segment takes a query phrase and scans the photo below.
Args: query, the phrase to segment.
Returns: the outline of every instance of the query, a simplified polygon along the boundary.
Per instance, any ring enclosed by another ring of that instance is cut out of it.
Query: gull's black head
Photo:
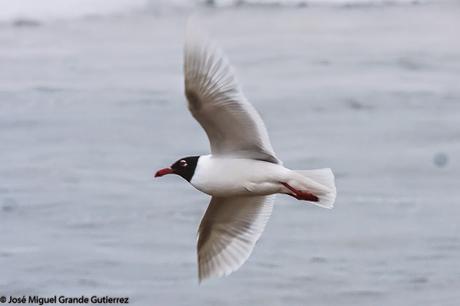
[[[195,172],[196,167],[198,162],[199,156],[193,156],[189,157],[185,157],[180,159],[174,163],[171,167],[162,169],[156,172],[155,177],[160,177],[167,174],[176,174],[182,177],[188,181],[190,182]]]

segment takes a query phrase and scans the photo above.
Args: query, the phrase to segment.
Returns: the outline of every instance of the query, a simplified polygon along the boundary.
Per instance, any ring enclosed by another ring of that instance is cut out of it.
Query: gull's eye
[[[183,167],[187,167],[188,163],[187,165],[187,161],[183,160],[180,160],[179,163],[180,166]]]

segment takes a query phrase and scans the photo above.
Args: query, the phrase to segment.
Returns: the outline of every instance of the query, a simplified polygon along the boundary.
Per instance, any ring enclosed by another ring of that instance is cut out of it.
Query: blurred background
[[[134,305],[458,305],[460,298],[460,57],[460,5],[459,1],[310,0],[237,1],[57,0],[0,0],[0,295],[129,296]],[[182,59],[185,23],[192,14],[225,51],[236,70],[246,95],[260,112],[267,125],[275,150],[289,169],[332,168],[336,175],[338,194],[335,210],[328,211],[279,195],[273,215],[251,258],[239,271],[226,278],[198,284],[196,261],[196,229],[210,199],[176,176],[153,181],[153,172],[183,156],[208,153],[209,146],[204,132],[187,111],[183,90]]]

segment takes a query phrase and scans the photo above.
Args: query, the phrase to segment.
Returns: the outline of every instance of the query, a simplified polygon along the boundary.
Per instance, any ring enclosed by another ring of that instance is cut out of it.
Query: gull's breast
[[[195,173],[190,183],[199,190],[210,195],[222,197],[248,195],[268,195],[279,191],[279,183],[285,176],[286,169],[280,165],[262,161],[248,159],[228,158],[219,158],[208,155],[200,157]]]

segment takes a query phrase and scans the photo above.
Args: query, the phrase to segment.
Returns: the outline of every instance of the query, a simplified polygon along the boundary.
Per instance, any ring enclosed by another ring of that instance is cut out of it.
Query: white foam
[[[226,7],[237,6],[242,4],[263,6],[270,5],[290,6],[309,5],[348,5],[385,4],[389,3],[394,4],[404,4],[418,2],[427,2],[430,0],[215,0],[213,1],[207,0],[128,0],[43,0],[39,1],[35,0],[0,0],[0,21],[13,21],[19,19],[28,19],[42,21],[53,19],[67,19],[78,18],[88,16],[106,16],[116,14],[129,14],[135,11],[149,10],[153,9],[162,10],[173,10],[179,8],[189,8],[195,6],[202,6],[206,4],[211,4],[215,7]]]
[[[76,18],[94,15],[105,15],[129,12],[139,8],[145,7],[148,0],[113,0],[109,1],[101,0],[43,0],[39,1],[33,0],[0,0],[0,21],[9,21],[17,19],[28,19],[39,20]]]
[[[216,0],[212,1],[202,0],[201,3],[207,3],[211,2],[214,6],[219,7],[226,7],[244,4],[251,5],[261,5],[259,6],[268,5],[290,6],[311,5],[332,5],[330,6],[339,5],[369,5],[378,4],[376,5],[385,4],[406,4],[413,3],[426,2],[428,1],[412,0]]]

